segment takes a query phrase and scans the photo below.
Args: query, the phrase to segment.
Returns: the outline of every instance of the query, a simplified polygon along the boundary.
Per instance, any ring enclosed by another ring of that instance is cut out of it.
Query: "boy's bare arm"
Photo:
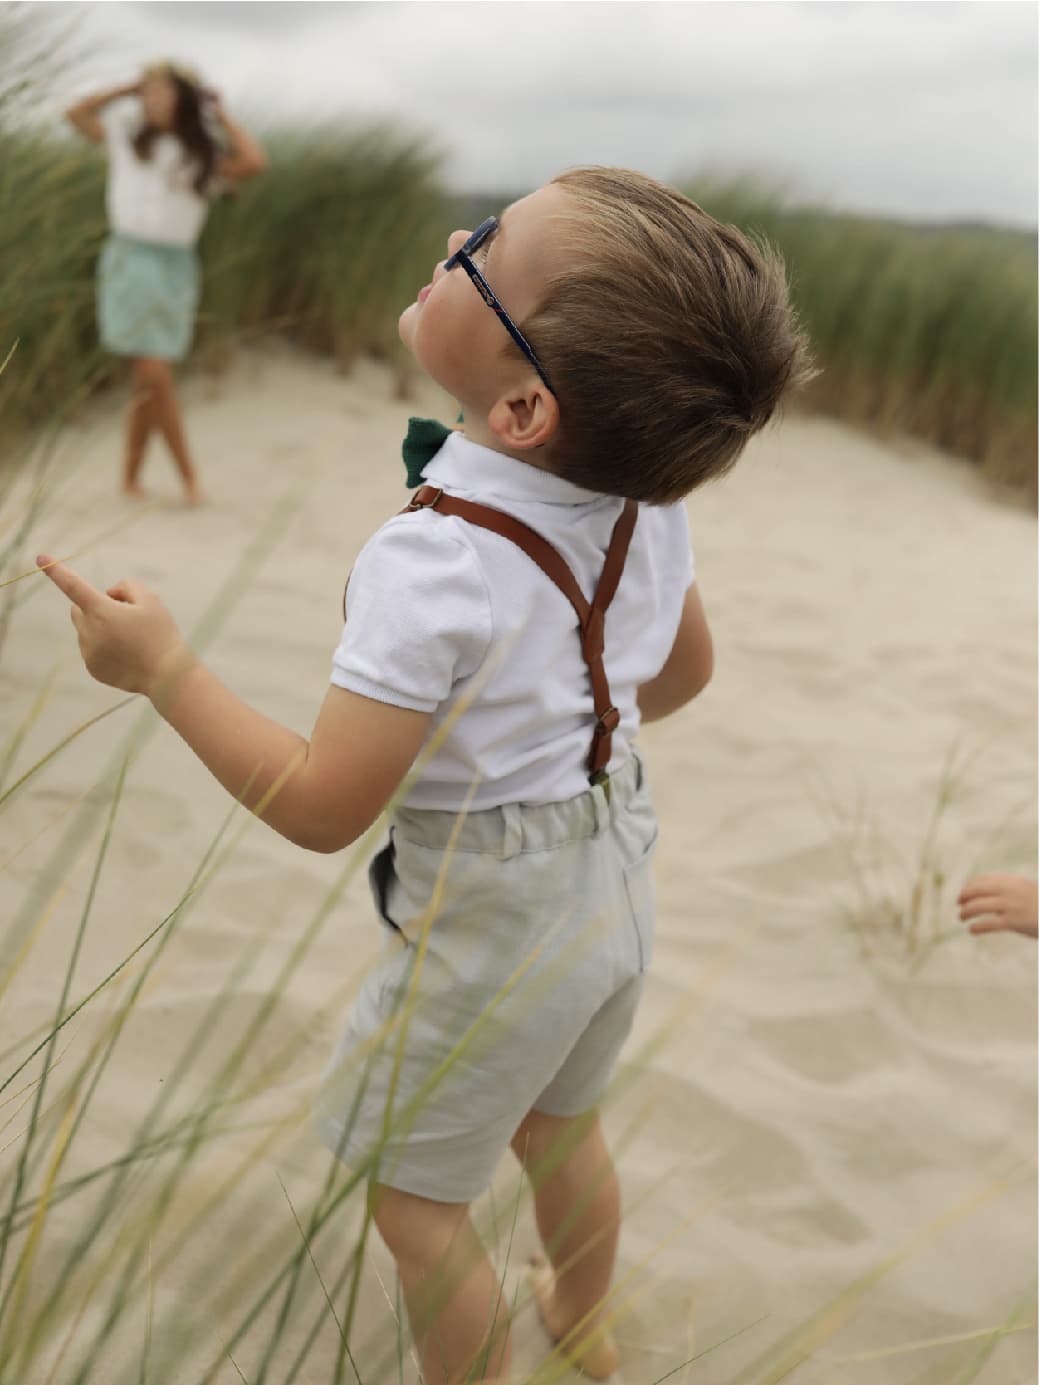
[[[335,687],[328,690],[309,741],[246,705],[191,653],[159,598],[137,583],[123,581],[102,594],[64,565],[43,557],[37,560],[72,603],[72,617],[88,671],[102,683],[146,695],[224,787],[289,840],[314,851],[329,852],[341,849],[362,834],[381,812],[419,753],[429,727],[429,714],[393,707]]]
[[[151,695],[154,706],[225,788],[282,835],[310,851],[329,852],[340,850],[362,835],[382,811],[418,755],[428,730],[429,715],[384,704],[337,687],[329,687],[309,740],[256,711],[236,696],[203,663],[193,659]]]
[[[638,701],[642,722],[651,722],[665,717],[690,701],[705,687],[713,672],[713,644],[697,586],[693,584],[687,592],[678,629],[672,649],[664,666],[656,677],[638,689]]]

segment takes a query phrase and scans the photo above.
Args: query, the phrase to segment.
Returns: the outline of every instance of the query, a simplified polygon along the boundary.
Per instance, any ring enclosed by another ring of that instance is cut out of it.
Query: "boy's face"
[[[424,370],[454,398],[484,412],[514,381],[534,369],[506,349],[510,338],[497,316],[461,267],[446,272],[443,260],[436,267],[431,281],[399,318],[399,335]],[[508,314],[520,326],[536,307],[549,274],[562,263],[563,250],[557,216],[568,196],[562,188],[549,184],[511,205],[501,216],[498,230],[472,256]],[[467,230],[455,230],[447,240],[448,255],[454,254],[470,234]]]

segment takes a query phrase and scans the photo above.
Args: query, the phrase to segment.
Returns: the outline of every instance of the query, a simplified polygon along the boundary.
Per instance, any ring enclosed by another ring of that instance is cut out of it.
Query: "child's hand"
[[[999,931],[1014,931],[1033,937],[1039,935],[1039,890],[1035,881],[1014,874],[991,874],[976,877],[966,883],[958,898],[960,918],[964,922],[974,919],[981,921],[971,923],[970,932],[975,935]]]
[[[103,683],[130,692],[152,696],[158,687],[195,661],[160,598],[138,582],[124,580],[102,593],[64,564],[45,555],[38,556],[37,564],[72,603],[71,613],[84,663],[93,677]]]

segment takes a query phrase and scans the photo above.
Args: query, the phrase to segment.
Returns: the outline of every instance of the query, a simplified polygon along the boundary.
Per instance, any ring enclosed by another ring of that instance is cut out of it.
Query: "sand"
[[[792,1358],[810,1357],[791,1379],[843,1385],[920,1381],[1025,1385],[1036,1377],[1033,1331],[973,1338],[1010,1321],[1030,1329],[1035,1252],[1035,945],[1017,935],[974,940],[957,923],[953,898],[974,869],[1035,869],[1035,520],[987,491],[971,468],[912,445],[882,444],[825,420],[793,418],[754,443],[732,477],[689,500],[701,591],[717,642],[717,674],[697,703],[643,733],[661,823],[658,938],[644,1007],[605,1119],[615,1146],[627,1205],[619,1272],[629,1312],[619,1326],[622,1385],[645,1385],[704,1352],[673,1379],[715,1385],[780,1378],[746,1366],[857,1283]],[[332,1381],[339,1338],[308,1260],[268,1374],[259,1365],[282,1299],[263,1310],[258,1331],[223,1352],[252,1297],[238,1283],[259,1282],[292,1251],[330,1165],[307,1120],[307,1106],[377,934],[358,865],[286,981],[277,979],[352,856],[311,857],[237,814],[234,849],[188,909],[63,1030],[47,1099],[55,1126],[69,1108],[70,1081],[165,938],[57,1178],[58,1185],[121,1155],[157,1097],[163,1127],[220,1096],[229,1102],[158,1223],[142,1233],[137,1296],[106,1351],[77,1376],[119,1276],[107,1261],[79,1323],[77,1296],[24,1382],[46,1381],[63,1332],[75,1334],[52,1379],[197,1385],[212,1360],[217,1381]],[[99,585],[132,575],[159,590],[184,628],[204,635],[209,663],[248,701],[306,734],[323,693],[338,632],[341,588],[364,537],[403,502],[398,442],[407,412],[451,412],[430,387],[401,403],[387,371],[365,362],[346,380],[329,365],[271,349],[242,356],[221,381],[190,380],[184,398],[210,505],[139,509],[115,496],[120,411],[103,400],[62,432],[41,510],[16,540],[15,572],[41,548],[67,555]],[[0,1009],[3,1078],[55,1010],[106,825],[112,789],[91,788],[132,754],[69,995],[80,1000],[178,904],[228,812],[228,800],[178,739],[140,703],[119,710],[78,737],[2,807],[0,893],[6,959],[16,963]],[[8,785],[73,728],[120,701],[81,670],[65,604],[41,578],[19,584],[0,663],[0,713],[4,743],[54,679],[7,772]],[[55,1287],[62,1257],[86,1231],[92,1255],[145,1226],[171,1152],[134,1166],[104,1232],[89,1232],[101,1181],[50,1208],[21,1322]],[[395,1336],[391,1263],[376,1244],[366,1258],[350,1346],[365,1382],[399,1378],[377,1360]],[[536,1235],[506,1160],[476,1219],[500,1224],[496,1253],[511,1298]],[[331,1287],[362,1215],[355,1195],[314,1242],[314,1261]],[[544,1357],[548,1344],[521,1294],[514,1331],[517,1379]],[[31,1089],[0,1109],[5,1178],[18,1158]],[[221,1080],[221,1066],[275,987],[277,997],[234,1082]],[[143,478],[160,496],[175,497],[172,469],[156,449]],[[215,998],[219,1027],[185,1065],[180,1058]],[[24,485],[0,510],[4,542],[27,513]],[[323,1323],[299,1376],[288,1366],[315,1319]],[[31,1067],[0,1098],[26,1086]]]

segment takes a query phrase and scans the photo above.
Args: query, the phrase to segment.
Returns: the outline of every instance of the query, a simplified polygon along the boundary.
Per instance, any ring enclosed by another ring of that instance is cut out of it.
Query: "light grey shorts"
[[[389,843],[372,861],[369,880],[388,935],[382,957],[363,983],[352,1015],[321,1085],[316,1109],[320,1136],[347,1165],[384,1184],[441,1202],[468,1203],[488,1186],[501,1155],[528,1110],[561,1116],[578,1115],[598,1103],[632,1023],[652,945],[654,908],[651,860],[658,828],[640,760],[635,756],[611,781],[609,794],[598,786],[565,803],[510,806],[470,813],[449,850],[457,819],[450,813],[401,809],[392,818]]]

